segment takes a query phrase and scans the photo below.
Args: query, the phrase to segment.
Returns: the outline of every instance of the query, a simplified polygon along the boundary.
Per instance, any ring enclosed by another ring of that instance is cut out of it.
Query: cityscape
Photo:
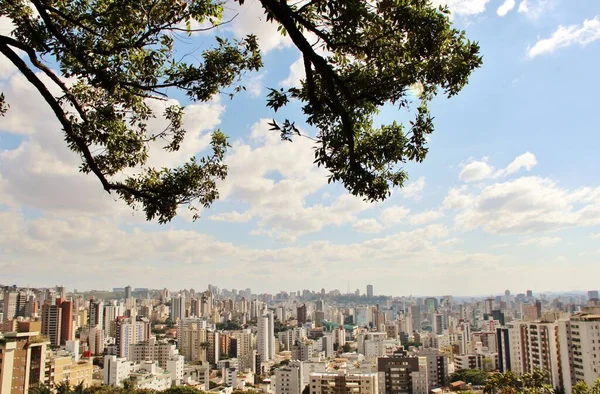
[[[600,394],[600,133],[598,115],[600,84],[600,0],[0,0],[0,394]]]
[[[212,285],[203,291],[136,288],[128,286],[107,291],[76,292],[61,286],[35,289],[3,285],[0,315],[0,385],[5,393],[24,392],[40,384],[53,389],[65,384],[72,386],[122,386],[159,391],[184,386],[212,393],[231,394],[234,390],[281,394],[348,392],[362,394],[392,393],[425,394],[469,389],[475,391],[483,389],[486,374],[511,372],[520,375],[542,371],[547,384],[561,392],[570,392],[580,381],[592,385],[600,376],[600,299],[598,290],[569,294],[535,294],[531,289],[515,294],[506,289],[505,294],[481,298],[456,299],[451,295],[423,297],[379,295],[370,283],[364,290],[347,293],[327,289],[257,294],[250,290],[222,289]]]

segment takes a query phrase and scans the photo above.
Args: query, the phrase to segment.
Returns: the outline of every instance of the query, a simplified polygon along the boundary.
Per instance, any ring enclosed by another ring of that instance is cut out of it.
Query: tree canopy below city
[[[485,384],[488,375],[485,371],[474,369],[463,369],[455,372],[450,376],[450,382],[454,382],[461,381],[477,386],[481,386]]]
[[[115,194],[132,207],[143,210],[148,221],[169,222],[182,206],[197,212],[199,207],[209,207],[219,195],[217,183],[228,175],[224,161],[229,140],[219,129],[212,133],[211,153],[204,157],[193,157],[180,167],[158,168],[148,165],[148,143],[159,141],[166,152],[176,153],[185,142],[186,131],[182,120],[185,108],[168,100],[177,94],[185,94],[191,102],[207,102],[218,94],[234,95],[244,89],[241,77],[263,67],[260,43],[253,34],[237,40],[214,35],[214,44],[183,61],[175,54],[177,36],[213,29],[225,23],[222,0],[143,0],[132,2],[73,0],[0,0],[0,16],[7,17],[15,27],[10,34],[0,35],[0,52],[15,66],[44,99],[60,123],[67,146],[81,157],[81,171],[96,176],[106,192]],[[435,8],[428,0],[312,0],[296,1],[260,0],[266,16],[263,22],[277,24],[281,33],[287,35],[302,55],[305,77],[299,84],[288,89],[271,89],[265,105],[276,111],[295,100],[302,102],[302,119],[273,120],[271,128],[285,140],[314,138],[315,164],[329,170],[329,181],[342,183],[352,194],[373,202],[385,199],[394,187],[401,187],[408,178],[403,163],[423,161],[428,153],[426,137],[435,129],[427,104],[440,92],[452,97],[466,85],[472,72],[482,64],[478,44],[467,39],[464,32],[452,27],[447,7]],[[407,128],[398,123],[376,126],[374,119],[381,107],[390,104],[415,116]],[[317,131],[314,136],[301,132],[295,124],[302,120]],[[1,94],[0,113],[10,117],[10,105]],[[161,119],[167,126],[155,131],[150,124],[155,117]],[[156,101],[166,104],[163,113],[156,112]]]

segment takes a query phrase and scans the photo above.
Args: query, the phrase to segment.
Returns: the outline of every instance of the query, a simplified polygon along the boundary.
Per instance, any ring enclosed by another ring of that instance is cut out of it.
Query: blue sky
[[[326,174],[312,165],[311,141],[282,142],[265,125],[275,115],[265,107],[266,87],[289,86],[302,77],[296,49],[263,20],[257,1],[228,7],[239,16],[217,33],[231,37],[254,32],[265,50],[265,69],[246,78],[248,91],[231,100],[224,97],[187,107],[186,126],[189,134],[181,153],[170,158],[155,147],[152,164],[176,165],[192,155],[203,153],[211,131],[218,127],[231,137],[233,147],[228,155],[229,177],[221,186],[222,198],[195,223],[186,212],[166,226],[145,223],[141,216],[103,193],[98,180],[77,173],[78,159],[63,146],[60,129],[39,97],[4,59],[0,59],[0,86],[12,108],[0,122],[0,282],[37,286],[64,284],[72,288],[111,288],[130,284],[136,287],[205,288],[208,283],[263,292],[308,289],[361,288],[372,282],[377,294],[423,294],[486,295],[510,289],[514,292],[599,289],[600,209],[598,102],[600,57],[600,3],[594,0],[446,0],[453,13],[453,22],[481,45],[485,65],[474,73],[469,84],[457,97],[436,99],[431,107],[436,126],[425,163],[407,165],[411,181],[382,204],[368,204],[348,195],[341,185],[327,185]],[[407,115],[385,107],[380,121],[405,120]],[[303,120],[296,105],[275,116]],[[189,44],[195,47],[211,42],[208,34],[192,37]],[[11,29],[6,20],[0,22],[0,31],[5,34]]]

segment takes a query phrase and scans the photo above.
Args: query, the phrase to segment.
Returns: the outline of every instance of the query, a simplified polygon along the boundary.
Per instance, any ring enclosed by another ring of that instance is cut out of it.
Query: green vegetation
[[[404,348],[407,349],[411,346],[417,347],[417,348],[422,346],[422,343],[417,341],[408,341],[404,343],[403,344]]]
[[[514,394],[518,393],[533,394],[556,394],[555,389],[547,383],[548,375],[544,372],[536,369],[533,373],[520,376],[516,375],[512,372],[490,374],[485,382],[484,389],[484,394]]]
[[[488,375],[489,374],[483,371],[474,369],[466,369],[464,370],[460,370],[453,373],[450,377],[450,382],[463,381],[477,386],[481,386],[485,384]]]
[[[224,2],[220,0],[61,1],[55,0],[13,0],[0,2],[0,13],[16,26],[12,34],[0,35],[0,51],[41,95],[61,125],[67,146],[81,158],[81,172],[95,175],[104,190],[120,198],[131,207],[143,210],[147,219],[165,223],[171,221],[181,206],[191,210],[196,219],[199,208],[209,208],[219,195],[217,184],[228,175],[224,161],[229,139],[219,129],[212,132],[211,153],[174,168],[159,168],[149,165],[149,143],[159,143],[167,153],[176,153],[185,142],[184,106],[166,99],[185,96],[193,102],[207,102],[220,93],[233,97],[245,88],[241,84],[243,75],[263,68],[259,42],[253,33],[236,41],[216,36],[204,36],[205,50],[190,48],[190,57],[175,49],[180,33],[192,35],[196,23],[209,30],[228,22],[223,20]],[[284,140],[306,137],[295,124],[303,121],[316,130],[314,163],[329,170],[329,181],[342,183],[351,193],[372,202],[388,198],[392,187],[401,187],[407,179],[405,162],[423,162],[428,152],[427,137],[435,128],[427,104],[441,92],[449,97],[461,92],[472,72],[482,64],[478,44],[467,40],[465,33],[452,27],[448,7],[435,7],[427,0],[378,0],[377,5],[363,0],[322,0],[305,3],[270,0],[258,0],[265,11],[264,23],[275,23],[282,34],[287,34],[304,59],[305,80],[289,89],[270,89],[266,105],[276,111],[295,101],[301,103],[303,115],[296,119],[272,120],[271,127]],[[373,120],[386,103],[413,115],[409,128],[395,122],[381,126]],[[0,116],[10,116],[9,104],[0,92]],[[167,126],[161,131],[151,131],[152,118],[161,118]],[[236,0],[243,6],[247,0]]]
[[[217,323],[215,327],[219,330],[227,330],[231,331],[240,330],[242,329],[242,326],[240,322],[228,320],[227,322],[223,323]]]
[[[573,386],[572,389],[571,393],[574,394],[600,394],[600,379],[597,379],[592,387],[588,386],[585,382],[580,382]]]
[[[283,322],[279,321],[280,320],[275,320],[274,323],[274,332],[277,333],[290,330],[294,327],[289,326]]]

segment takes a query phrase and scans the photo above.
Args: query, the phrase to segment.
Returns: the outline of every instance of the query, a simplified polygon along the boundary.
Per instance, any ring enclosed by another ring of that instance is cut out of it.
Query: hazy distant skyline
[[[253,29],[264,49],[265,70],[247,77],[248,90],[232,101],[219,96],[209,103],[189,105],[184,120],[189,133],[180,153],[170,156],[151,148],[152,164],[174,165],[206,149],[210,132],[218,127],[231,137],[232,148],[228,154],[229,176],[221,187],[221,199],[194,224],[185,210],[169,225],[146,224],[142,216],[104,193],[96,178],[78,173],[79,158],[65,147],[59,126],[41,98],[0,55],[0,88],[12,108],[0,122],[0,282],[37,286],[63,283],[71,289],[110,288],[139,283],[145,287],[204,288],[211,282],[229,288],[248,287],[273,294],[282,289],[346,289],[349,279],[353,290],[373,283],[376,294],[423,294],[490,295],[505,291],[595,289],[600,275],[600,161],[597,119],[600,53],[600,2],[593,0],[570,1],[562,0],[448,0],[456,26],[466,29],[469,38],[480,42],[485,64],[473,74],[469,85],[456,98],[435,100],[431,108],[437,128],[430,140],[430,155],[423,164],[407,166],[411,179],[403,190],[396,190],[385,203],[369,204],[349,195],[341,185],[327,185],[326,173],[314,167],[311,141],[282,142],[266,125],[275,114],[265,108],[266,87],[289,86],[302,76],[298,51],[270,25],[263,23],[257,1],[228,5],[241,15],[218,33],[237,37]],[[382,122],[409,118],[388,107],[381,114]],[[297,104],[276,117],[302,119]],[[190,46],[211,41],[208,33],[190,38]],[[0,19],[0,31],[9,29],[6,19]]]

